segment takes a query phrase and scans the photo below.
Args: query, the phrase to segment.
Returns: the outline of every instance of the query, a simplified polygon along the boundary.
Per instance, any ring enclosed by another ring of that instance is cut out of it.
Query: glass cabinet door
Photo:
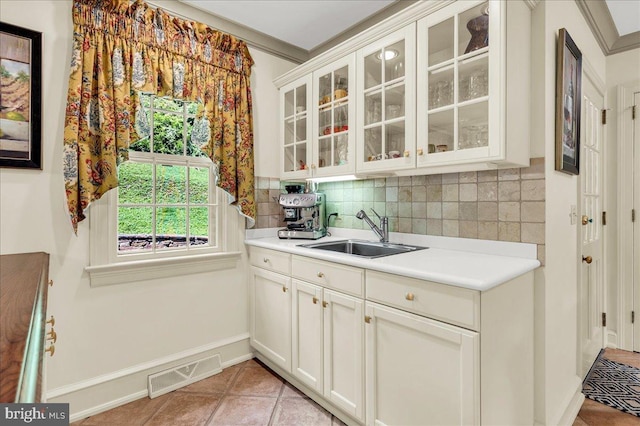
[[[461,2],[424,18],[418,25],[418,148],[418,166],[422,162],[444,162],[486,157],[488,152],[490,123],[489,83],[490,59],[490,24],[489,1],[481,2]]]
[[[311,97],[309,91],[311,86],[308,78],[304,78],[290,84],[280,90],[281,96],[281,110],[283,115],[281,125],[281,137],[283,150],[282,155],[282,167],[283,177],[292,178],[309,176],[309,167],[311,152],[311,144],[309,103]]]
[[[415,99],[414,94],[414,49],[415,25],[410,25],[358,52],[359,79],[358,83],[361,106],[358,110],[359,133],[358,170],[399,169],[415,166],[415,137],[412,124]]]
[[[314,80],[315,118],[314,153],[312,167],[314,176],[331,176],[355,172],[355,164],[354,127],[355,121],[355,54],[352,54],[314,72]]]

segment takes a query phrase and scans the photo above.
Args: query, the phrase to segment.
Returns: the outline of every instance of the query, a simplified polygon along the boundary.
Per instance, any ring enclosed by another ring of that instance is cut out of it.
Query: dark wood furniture
[[[40,402],[42,394],[42,369],[44,352],[48,282],[49,253],[33,253],[0,255],[0,403],[19,402]]]

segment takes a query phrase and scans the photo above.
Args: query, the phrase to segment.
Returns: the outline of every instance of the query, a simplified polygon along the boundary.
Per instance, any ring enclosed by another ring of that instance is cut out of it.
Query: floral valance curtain
[[[107,191],[118,186],[117,165],[128,158],[129,145],[145,133],[146,117],[139,106],[139,92],[199,102],[203,105],[196,124],[201,131],[193,132],[217,168],[217,185],[228,193],[241,212],[252,221],[255,217],[252,115],[250,75],[253,62],[245,42],[201,24],[170,16],[160,9],[153,9],[140,0],[130,4],[128,0],[75,0],[73,8],[74,36],[64,134],[64,174],[67,202],[73,228],[77,233],[77,224],[85,218],[85,211],[91,202],[98,199]]]

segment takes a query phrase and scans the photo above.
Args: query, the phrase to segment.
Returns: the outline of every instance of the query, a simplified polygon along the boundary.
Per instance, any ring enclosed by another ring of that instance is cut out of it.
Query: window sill
[[[89,273],[91,287],[97,287],[170,277],[235,268],[241,256],[241,252],[228,252],[224,253],[205,254],[189,256],[146,260],[141,260],[85,267],[85,271]]]

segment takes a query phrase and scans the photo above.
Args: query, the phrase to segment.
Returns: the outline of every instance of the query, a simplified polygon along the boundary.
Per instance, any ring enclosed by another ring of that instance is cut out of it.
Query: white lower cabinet
[[[291,372],[291,291],[291,278],[287,276],[251,266],[249,286],[250,338],[251,345],[267,357],[278,366],[286,371]]]
[[[374,303],[365,302],[366,338],[367,425],[468,425],[480,423],[480,383],[479,364],[480,342],[478,333]]]
[[[292,282],[293,301],[292,342],[292,375],[357,420],[364,421],[364,343],[363,300],[295,279]]]

